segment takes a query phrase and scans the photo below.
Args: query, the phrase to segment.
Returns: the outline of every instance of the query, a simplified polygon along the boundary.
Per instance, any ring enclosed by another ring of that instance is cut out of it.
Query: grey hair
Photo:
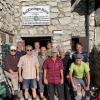
[[[26,50],[29,48],[33,49],[34,48],[30,45],[27,45],[26,48]]]

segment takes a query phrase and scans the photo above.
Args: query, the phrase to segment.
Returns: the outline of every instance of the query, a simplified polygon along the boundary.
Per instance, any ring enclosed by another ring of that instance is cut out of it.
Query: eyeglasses
[[[25,51],[32,51],[32,49],[28,49]]]
[[[16,50],[9,50],[12,52],[16,52]]]

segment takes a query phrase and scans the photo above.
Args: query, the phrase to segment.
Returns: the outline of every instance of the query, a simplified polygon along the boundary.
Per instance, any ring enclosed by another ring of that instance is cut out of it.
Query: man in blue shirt
[[[86,63],[89,63],[89,56],[87,52],[85,52],[82,50],[83,48],[81,43],[77,43],[76,46],[76,50],[72,55],[72,61],[74,62],[77,54],[81,54],[82,56],[82,61]]]
[[[25,53],[23,43],[24,42],[20,41],[17,43],[17,49],[16,56],[20,58],[21,56],[25,55]]]

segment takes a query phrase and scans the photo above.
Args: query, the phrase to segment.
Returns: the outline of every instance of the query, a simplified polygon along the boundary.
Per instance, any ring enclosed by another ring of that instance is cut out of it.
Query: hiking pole
[[[14,93],[11,91],[13,91],[9,83],[8,79],[4,70],[4,66],[2,66],[4,65],[0,66],[2,70],[6,83],[6,86],[7,84],[9,91],[10,89],[10,96]],[[12,83],[11,84],[13,87]]]

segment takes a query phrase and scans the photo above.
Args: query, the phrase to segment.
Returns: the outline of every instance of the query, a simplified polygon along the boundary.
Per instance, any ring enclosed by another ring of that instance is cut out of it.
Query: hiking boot
[[[34,100],[38,100],[35,98],[31,99]]]
[[[40,98],[40,100],[44,100],[44,98]]]

